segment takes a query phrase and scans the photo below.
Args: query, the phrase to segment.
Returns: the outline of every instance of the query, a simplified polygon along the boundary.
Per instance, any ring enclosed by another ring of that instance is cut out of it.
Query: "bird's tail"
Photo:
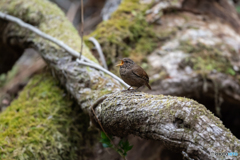
[[[151,86],[147,83],[146,82],[146,86],[151,90]]]

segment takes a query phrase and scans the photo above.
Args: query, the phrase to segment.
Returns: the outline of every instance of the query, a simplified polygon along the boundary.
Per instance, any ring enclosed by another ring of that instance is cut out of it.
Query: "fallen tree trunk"
[[[87,66],[79,65],[72,56],[60,47],[53,43],[39,37],[14,23],[1,19],[0,23],[4,26],[0,36],[2,38],[0,45],[9,47],[16,51],[20,47],[23,49],[31,47],[38,51],[51,69],[53,75],[57,77],[61,83],[78,103],[85,112],[89,112],[90,107],[95,101],[103,96],[107,97],[103,102],[96,106],[95,110],[100,121],[107,133],[121,137],[130,134],[136,135],[143,138],[157,140],[164,142],[166,146],[175,150],[180,151],[188,158],[203,159],[213,159],[217,157],[216,155],[211,155],[211,152],[217,153],[222,152],[240,152],[240,142],[230,131],[223,126],[221,121],[217,118],[202,105],[192,100],[184,98],[167,96],[155,96],[138,92],[122,92],[122,87],[119,82],[99,70]],[[78,51],[77,42],[80,41],[77,34],[66,20],[63,15],[57,12],[53,16],[49,13],[45,15],[45,10],[40,7],[29,11],[28,17],[22,17],[20,10],[29,5],[38,4],[38,1],[22,1],[18,4],[5,0],[0,6],[6,12],[31,23],[31,16],[38,12],[42,13],[41,19],[37,21],[39,28],[60,39]],[[91,57],[90,53],[86,47],[84,47],[84,55]],[[18,41],[17,46],[10,41],[11,37]],[[18,5],[19,11],[15,12],[10,10]],[[53,31],[61,23],[67,25]],[[40,4],[51,6],[49,2],[45,1]],[[52,23],[52,16],[59,17]],[[39,81],[39,85],[33,86],[37,88],[44,82]],[[8,136],[6,133],[1,136]],[[10,109],[5,111],[7,113]],[[12,123],[10,121],[5,123]]]

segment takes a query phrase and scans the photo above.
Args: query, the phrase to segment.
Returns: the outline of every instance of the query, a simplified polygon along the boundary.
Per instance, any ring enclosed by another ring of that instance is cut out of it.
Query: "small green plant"
[[[116,147],[113,143],[113,136],[109,135],[106,135],[102,130],[101,134],[101,138],[100,142],[101,142],[104,148],[111,148],[115,150],[115,151],[119,153],[119,155],[125,159],[126,159],[127,152],[131,150],[133,146],[130,145],[128,141],[129,140],[121,139]]]
[[[118,144],[119,147],[118,152],[121,153],[125,156],[127,155],[127,152],[131,150],[133,146],[132,144],[131,147],[128,141],[128,140],[121,139],[119,143]]]
[[[110,135],[108,139],[107,135],[102,131],[101,132],[101,138],[100,142],[101,142],[104,148],[111,148],[114,146],[111,144],[111,140],[114,138],[111,136]]]

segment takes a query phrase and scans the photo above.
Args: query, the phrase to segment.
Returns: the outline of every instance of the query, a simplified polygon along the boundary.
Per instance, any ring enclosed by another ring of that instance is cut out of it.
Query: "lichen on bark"
[[[193,44],[189,41],[180,41],[180,44],[179,49],[190,55],[182,61],[181,65],[183,66],[187,66],[187,65],[194,69],[195,71],[200,73],[204,75],[214,70],[233,76],[237,74],[234,70],[230,60],[229,60],[228,56],[227,56],[222,53],[226,51],[224,50],[231,51],[233,55],[237,54],[235,50],[224,44],[217,44],[213,46],[208,45],[201,43]],[[220,49],[223,48],[225,49]]]
[[[198,159],[210,159],[217,158],[217,155],[212,155],[209,153],[235,152],[239,152],[240,148],[240,143],[236,137],[231,134],[230,130],[225,128],[221,121],[202,105],[190,99],[177,97],[158,95],[150,95],[145,93],[128,91],[122,92],[121,91],[110,95],[95,109],[98,117],[107,132],[113,135],[121,137],[131,134],[139,136],[145,139],[150,139],[159,140],[172,149],[180,149],[188,154],[191,158]]]

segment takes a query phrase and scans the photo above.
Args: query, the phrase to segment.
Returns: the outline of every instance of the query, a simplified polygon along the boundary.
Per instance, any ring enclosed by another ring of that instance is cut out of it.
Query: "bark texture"
[[[180,150],[186,152],[188,156],[194,159],[217,159],[217,156],[211,154],[212,152],[216,153],[229,152],[239,152],[240,146],[239,140],[234,136],[233,136],[229,130],[225,128],[221,121],[216,117],[202,105],[190,99],[177,97],[158,95],[151,95],[139,92],[121,92],[121,91],[112,94],[105,99],[96,109],[98,117],[107,133],[121,137],[131,134],[139,136],[145,139],[154,139],[163,142],[168,147],[174,150]]]
[[[122,137],[131,134],[139,136],[143,138],[162,141],[166,146],[175,150],[181,151],[190,158],[199,159],[216,159],[215,155],[211,156],[210,152],[236,152],[240,153],[240,142],[230,131],[223,126],[221,121],[217,118],[203,106],[192,100],[184,98],[167,96],[162,95],[156,96],[139,92],[120,92],[123,88],[119,83],[102,72],[93,68],[79,65],[75,59],[58,46],[43,39],[13,23],[1,19],[0,23],[3,28],[3,32],[0,32],[1,41],[0,46],[6,46],[14,49],[14,55],[18,48],[12,45],[11,37],[21,41],[20,45],[22,49],[31,47],[37,50],[48,64],[52,71],[53,76],[56,76],[71,95],[78,103],[85,112],[88,112],[91,105],[99,98],[107,94],[111,94],[96,108],[96,112],[103,126],[109,134],[111,134]],[[23,0],[15,2],[8,0],[0,1],[0,10],[20,18],[27,22],[34,24],[43,31],[63,41],[74,49],[79,51],[80,41],[77,33],[61,12],[54,7],[50,9],[44,7],[53,7],[48,1],[37,0],[29,1]],[[166,79],[166,83],[162,84],[167,88],[169,92],[174,90],[178,83],[184,85],[181,80],[190,79],[192,75],[198,75],[193,72],[185,74],[186,66],[181,69],[179,63],[185,55],[182,51],[173,51],[182,46],[172,47],[166,44],[165,45],[170,48],[175,48],[168,54],[164,54],[166,51],[159,55],[157,52],[151,54],[152,58],[157,53],[157,57],[163,60],[161,56],[177,56],[177,65],[172,68],[167,68],[169,65],[165,66],[169,74],[172,71],[171,79]],[[84,53],[88,59],[92,57],[87,47],[84,47]],[[153,68],[162,67],[152,61]],[[229,94],[238,93],[235,86],[233,92],[231,89]],[[136,5],[139,1],[130,1]],[[173,61],[167,61],[163,64],[168,64]],[[28,12],[23,15],[21,11]],[[13,10],[13,8],[19,8],[19,10]],[[139,17],[141,23],[143,17]],[[0,52],[0,56],[5,53]],[[179,68],[182,72],[178,73]],[[163,11],[160,6],[159,10]],[[148,60],[151,61],[151,56]],[[240,84],[236,83],[237,87]],[[229,158],[234,160],[234,157]],[[163,45],[160,50],[164,48]],[[175,84],[173,86],[170,82]]]

